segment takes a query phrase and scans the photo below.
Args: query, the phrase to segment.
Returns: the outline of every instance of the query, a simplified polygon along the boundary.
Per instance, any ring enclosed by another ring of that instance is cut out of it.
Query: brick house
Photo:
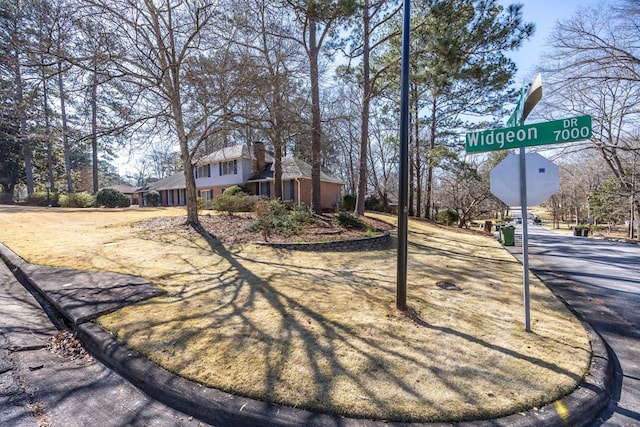
[[[246,144],[227,147],[212,153],[199,160],[194,167],[197,196],[206,200],[208,205],[213,198],[222,194],[225,189],[235,185],[244,185],[254,194],[270,199],[275,192],[273,191],[274,181],[274,161],[272,156],[266,152],[263,143],[253,143],[253,150]],[[304,161],[288,156],[282,158],[282,201],[296,204],[311,204],[311,166]],[[156,182],[140,190],[139,200],[143,200],[143,193],[153,190],[159,192],[162,206],[177,206],[186,204],[186,191],[183,172]],[[331,210],[336,208],[340,201],[343,182],[321,171],[321,209]]]

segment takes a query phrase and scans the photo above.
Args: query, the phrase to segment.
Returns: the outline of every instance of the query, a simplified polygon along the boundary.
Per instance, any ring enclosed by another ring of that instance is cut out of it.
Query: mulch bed
[[[250,223],[256,220],[253,213],[239,213],[231,216],[224,214],[215,215],[205,214],[199,216],[202,227],[209,233],[214,236],[220,241],[228,244],[263,242],[265,237],[259,232],[253,232],[248,229]],[[269,242],[278,243],[287,243],[358,239],[369,235],[365,230],[355,229],[348,229],[337,225],[332,222],[333,214],[316,215],[316,222],[307,226],[300,233],[290,236],[284,236],[272,234],[268,239]],[[184,228],[186,217],[158,217],[138,224],[138,228],[149,229]],[[385,222],[367,217],[359,217],[364,222],[375,229],[388,230],[393,227]]]

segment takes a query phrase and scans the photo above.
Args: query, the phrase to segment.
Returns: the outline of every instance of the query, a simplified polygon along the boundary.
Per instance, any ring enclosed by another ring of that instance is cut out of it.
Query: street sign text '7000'
[[[570,142],[588,139],[592,136],[592,125],[591,116],[586,115],[576,117],[515,127],[506,128],[466,133],[465,144],[467,153],[509,149],[530,146]]]

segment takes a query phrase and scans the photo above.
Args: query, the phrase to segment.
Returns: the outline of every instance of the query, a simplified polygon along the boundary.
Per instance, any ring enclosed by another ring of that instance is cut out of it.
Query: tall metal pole
[[[529,269],[528,250],[528,216],[526,170],[526,160],[525,147],[520,147],[519,155],[520,165],[520,185],[521,205],[522,227],[522,248],[523,270],[523,292],[525,319],[524,318],[525,327],[525,331],[531,332],[530,311]],[[541,76],[539,73],[529,89],[528,93],[523,97],[522,116],[518,121],[517,126],[522,126],[531,111],[542,97],[542,81]]]
[[[520,147],[519,157],[520,163],[520,185],[521,205],[522,227],[522,248],[523,270],[523,285],[525,321],[525,329],[527,332],[531,332],[530,318],[530,306],[528,252],[528,216],[527,212],[528,208],[527,204],[526,171],[526,162],[525,147]]]
[[[407,311],[406,295],[407,291],[407,255],[408,211],[407,201],[408,197],[408,157],[409,135],[409,65],[410,43],[410,0],[404,0],[403,32],[402,38],[401,82],[400,115],[400,129],[399,136],[400,140],[399,155],[400,159],[399,166],[398,222],[397,282],[397,308],[402,311]]]

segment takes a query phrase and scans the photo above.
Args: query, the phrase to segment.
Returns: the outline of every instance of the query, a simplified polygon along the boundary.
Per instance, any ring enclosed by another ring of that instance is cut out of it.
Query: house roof
[[[138,188],[128,185],[124,184],[121,184],[117,185],[113,185],[102,187],[104,188],[113,189],[118,191],[124,194],[132,194],[136,192]]]
[[[252,159],[252,154],[246,144],[237,145],[223,148],[207,155],[198,161],[197,164],[198,165],[212,164],[218,162],[242,158]]]
[[[282,171],[282,180],[301,179],[311,179],[311,165],[299,159],[294,158],[290,156],[286,156],[281,159]],[[271,163],[267,163],[266,167],[260,172],[250,177],[248,181],[260,181],[273,179],[275,167],[271,158]],[[321,171],[320,177],[321,181],[344,185],[344,182]]]
[[[246,143],[223,148],[207,155],[200,159],[197,163],[198,166],[231,160],[244,158],[254,160],[255,158],[255,154]],[[273,158],[271,154],[265,151],[265,162],[272,162]]]
[[[163,179],[149,184],[148,186],[138,190],[139,191],[151,191],[153,190],[158,191],[167,190],[182,189],[186,188],[185,181],[185,177],[184,172],[179,172],[175,174]]]

